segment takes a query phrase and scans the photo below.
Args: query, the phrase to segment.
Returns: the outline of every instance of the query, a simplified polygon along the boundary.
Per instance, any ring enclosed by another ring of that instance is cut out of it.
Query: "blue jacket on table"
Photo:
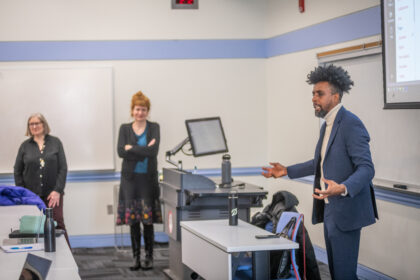
[[[346,186],[348,194],[345,196],[338,195],[329,197],[329,205],[334,208],[332,219],[341,231],[346,231],[355,230],[374,223],[378,217],[374,192],[372,182],[375,172],[371,157],[369,144],[370,138],[368,132],[359,118],[355,115],[342,107],[338,112],[334,121],[330,137],[327,146],[323,163],[324,178]],[[292,179],[311,175],[315,175],[314,188],[320,188],[319,180],[320,176],[321,148],[325,132],[326,124],[324,123],[321,128],[319,140],[316,147],[314,159],[298,164],[287,167],[288,176]],[[314,199],[313,205],[312,224],[323,222],[324,210],[324,200],[320,200]]]
[[[15,186],[0,186],[0,206],[23,205],[35,205],[41,210],[45,209],[46,205],[40,197],[31,191],[23,187]]]

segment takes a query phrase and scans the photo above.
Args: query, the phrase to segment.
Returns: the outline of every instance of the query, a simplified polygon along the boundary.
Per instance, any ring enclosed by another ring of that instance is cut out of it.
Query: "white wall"
[[[266,133],[265,117],[266,103],[264,83],[265,69],[263,60],[242,60],[235,60],[125,61],[99,62],[113,67],[115,75],[115,93],[114,100],[115,122],[108,125],[114,126],[114,135],[117,140],[119,124],[130,121],[130,102],[132,94],[140,89],[151,98],[152,105],[150,119],[161,124],[161,144],[158,159],[160,168],[170,165],[164,161],[165,151],[171,149],[188,135],[184,123],[185,119],[220,115],[224,127],[232,160],[232,166],[237,167],[263,165],[266,160]],[[87,182],[85,183],[67,183],[65,199],[65,215],[66,225],[70,235],[97,234],[114,233],[112,216],[107,215],[107,205],[112,205],[112,186],[119,182]],[[187,157],[180,152],[172,159],[183,160],[185,168],[212,168],[220,166],[221,154],[199,158]],[[188,73],[188,81],[178,78],[177,73]],[[65,64],[76,65],[86,64],[90,62],[69,62]],[[116,154],[118,171],[121,166],[121,161]],[[63,64],[56,62],[48,62],[41,65]],[[4,65],[15,65],[20,63],[4,63]],[[23,64],[41,64],[36,62],[30,63]]]
[[[99,61],[115,68],[115,136],[120,123],[129,121],[129,102],[132,94],[141,88],[152,100],[151,119],[159,122],[162,127],[162,139],[159,163],[163,167],[163,152],[181,141],[179,131],[185,129],[182,122],[186,118],[179,113],[194,117],[202,114],[221,115],[229,141],[236,143],[242,140],[239,145],[230,146],[234,167],[247,166],[258,166],[270,161],[279,161],[287,165],[312,158],[319,131],[319,122],[313,115],[311,100],[311,87],[305,83],[307,73],[317,65],[316,53],[359,43],[380,40],[377,36],[321,48],[288,54],[264,60],[254,59],[123,61]],[[102,40],[183,39],[222,39],[267,38],[309,26],[327,20],[362,10],[379,4],[379,0],[364,1],[306,0],[306,11],[302,15],[298,11],[298,0],[228,0],[201,0],[199,11],[170,11],[170,1],[129,0],[125,1],[85,1],[79,0],[70,2],[47,0],[34,1],[26,0],[1,0],[0,5],[0,41]],[[359,260],[362,264],[399,279],[415,279],[420,273],[418,265],[419,253],[412,249],[419,249],[419,209],[378,201],[380,220],[374,225],[363,230]],[[84,183],[69,183],[66,188],[65,205],[65,218],[70,235],[114,233],[112,215],[107,215],[106,206],[113,203],[113,187],[117,182],[88,182]],[[306,224],[314,244],[324,248],[322,225],[310,226],[312,203],[312,186],[284,179],[266,180],[260,177],[244,177],[243,180],[266,186],[271,195],[278,190],[288,190],[296,194],[300,202],[298,208],[306,217]],[[216,156],[197,160],[181,157],[189,169],[195,165],[199,168],[217,167],[220,159]],[[191,73],[193,80],[178,80],[174,75],[180,73]],[[18,65],[21,63],[0,63],[0,65]],[[44,62],[41,64],[60,64],[63,62]],[[209,102],[216,105],[212,108],[206,106]],[[77,64],[90,64],[88,60]]]
[[[264,38],[262,31],[265,23],[267,1],[219,0],[200,0],[198,10],[171,10],[171,0],[91,0],[87,1],[79,0],[70,1],[58,0],[41,0],[37,1],[25,0],[0,0],[0,37],[2,41],[25,41],[100,40],[189,39],[231,39]]]
[[[208,60],[168,60],[146,61],[121,61],[113,63],[115,71],[115,86],[116,134],[117,136],[119,124],[130,121],[129,108],[132,94],[140,89],[151,98],[152,105],[150,119],[159,122],[161,126],[161,141],[159,157],[159,163],[161,167],[167,165],[164,160],[165,152],[171,149],[187,136],[184,119],[215,116],[221,117],[228,144],[229,152],[232,157],[232,163],[235,167],[260,165],[264,163],[266,158],[266,122],[264,113],[266,109],[265,76],[265,61],[261,59],[234,59]],[[182,160],[186,168],[209,168],[219,166],[221,161],[221,155],[217,155],[197,158],[187,157],[180,152],[173,159]],[[120,158],[117,164],[119,171],[120,165]]]
[[[370,42],[381,40],[380,35],[367,38],[279,56],[268,59],[267,64],[267,77],[268,161],[278,161],[286,165],[308,160],[313,157],[315,146],[319,136],[319,121],[314,116],[312,104],[312,87],[306,83],[306,75],[318,65],[316,54],[325,51]],[[359,263],[397,279],[418,279],[420,272],[418,262],[420,258],[418,233],[420,232],[420,209],[377,200],[379,214],[380,218],[375,225],[363,229],[362,234],[359,257]],[[333,18],[377,5],[380,1],[335,1],[331,0],[315,1],[306,1],[306,11],[303,15],[298,12],[297,1],[274,1],[270,1],[269,9],[270,13],[268,34],[273,35],[284,33],[308,26]],[[298,198],[300,202],[298,209],[305,214],[307,227],[313,243],[318,246],[325,248],[322,225],[311,225],[312,201],[312,185],[283,179],[269,181],[268,189],[272,191],[279,190],[287,190],[294,193]]]
[[[108,214],[107,205],[114,205],[114,186],[120,183],[117,181],[114,182],[93,182],[67,183],[65,191],[63,207],[64,219],[69,236],[84,235],[110,234],[114,233],[114,218],[113,214]]]
[[[266,37],[272,37],[306,27],[315,24],[346,15],[365,9],[381,4],[379,0],[354,0],[350,1],[344,0],[305,0],[305,13],[299,13],[298,1],[292,0],[268,0],[268,15],[266,23]]]
[[[116,206],[115,202],[118,198],[114,192],[117,185],[118,189],[119,181],[112,181],[108,182],[89,182],[67,183],[66,190],[64,208],[64,215],[66,226],[70,236],[86,235],[110,234],[114,233],[114,218],[113,213],[108,213],[107,205]],[[267,182],[263,176],[251,177],[235,177],[235,179],[266,188]],[[262,211],[262,207],[251,209],[251,215],[258,211]],[[269,199],[275,193],[269,190]]]
[[[133,94],[141,89],[150,98],[152,105],[150,119],[161,124],[161,141],[159,157],[159,168],[169,165],[164,161],[164,152],[172,148],[187,136],[184,120],[190,118],[217,116],[221,117],[234,167],[262,165],[267,159],[266,114],[265,59],[189,59],[184,60],[70,61],[44,62],[1,62],[0,66],[6,67],[37,66],[49,67],[60,66],[73,67],[90,65],[111,66],[114,72],[114,123],[110,123],[116,140],[120,124],[130,121],[130,101]],[[253,39],[263,37],[267,2],[234,0],[201,0],[199,10],[171,10],[169,1],[126,0],[120,1],[77,0],[72,2],[49,0],[34,1],[20,0],[1,0],[0,5],[0,41],[118,40],[142,40],[199,39]],[[67,184],[64,206],[66,225],[70,235],[106,234],[114,232],[112,215],[107,215],[107,205],[113,205],[113,186],[119,182],[85,182]],[[186,157],[180,153],[173,159],[183,160],[185,168],[212,168],[220,166],[221,155],[198,158]],[[115,153],[117,172],[122,162]]]

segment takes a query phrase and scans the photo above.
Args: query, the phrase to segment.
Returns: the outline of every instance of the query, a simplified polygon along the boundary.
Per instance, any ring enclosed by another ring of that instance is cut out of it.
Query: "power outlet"
[[[109,215],[113,215],[113,205],[107,205],[107,214]]]

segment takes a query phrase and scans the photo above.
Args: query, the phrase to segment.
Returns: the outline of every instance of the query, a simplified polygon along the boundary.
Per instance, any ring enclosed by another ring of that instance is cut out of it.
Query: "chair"
[[[283,212],[280,218],[276,228],[276,233],[281,233],[285,227],[294,216],[296,219],[295,225],[291,228],[287,234],[289,239],[296,242],[296,239],[299,228],[303,221],[303,215],[296,212]],[[239,264],[235,265],[238,268],[232,270],[236,271],[233,279],[238,280],[252,279],[252,261],[251,257],[246,257],[244,253],[241,253],[238,260]],[[281,278],[284,279],[290,280],[294,279],[297,280],[301,280],[299,273],[299,269],[296,260],[296,249],[292,249],[290,252],[291,261],[290,270],[290,278]],[[273,226],[272,222],[268,222],[265,228],[267,231],[272,231]],[[306,270],[305,265],[305,260],[304,263],[304,270]],[[303,248],[305,245],[303,243]]]
[[[298,231],[300,226],[303,221],[303,214],[300,214],[296,212],[283,212],[277,225],[276,232],[276,233],[280,233],[290,220],[294,217],[296,218],[296,222],[294,228],[290,229],[288,233],[289,239],[295,242],[296,242],[296,239]],[[299,268],[296,261],[296,249],[292,249],[290,252],[291,260],[291,264],[290,268],[291,272],[291,277],[285,279],[291,280],[292,279],[302,280],[299,274]],[[304,260],[304,265],[305,266],[305,257]],[[303,249],[305,245],[306,244],[303,244]],[[304,266],[304,268],[304,270],[307,269]]]

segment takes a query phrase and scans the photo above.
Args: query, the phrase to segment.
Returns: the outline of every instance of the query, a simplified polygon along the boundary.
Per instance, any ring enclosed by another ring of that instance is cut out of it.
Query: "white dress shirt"
[[[325,191],[326,187],[325,184],[322,179],[324,178],[323,165],[324,160],[327,147],[328,143],[331,133],[334,121],[336,117],[337,113],[342,106],[342,104],[340,103],[330,110],[324,118],[324,119],[326,123],[326,127],[324,136],[321,148],[321,163],[320,168],[321,172],[320,181],[321,190]],[[328,198],[324,198],[325,203],[329,203]],[[345,193],[346,195],[347,191],[347,189]]]

